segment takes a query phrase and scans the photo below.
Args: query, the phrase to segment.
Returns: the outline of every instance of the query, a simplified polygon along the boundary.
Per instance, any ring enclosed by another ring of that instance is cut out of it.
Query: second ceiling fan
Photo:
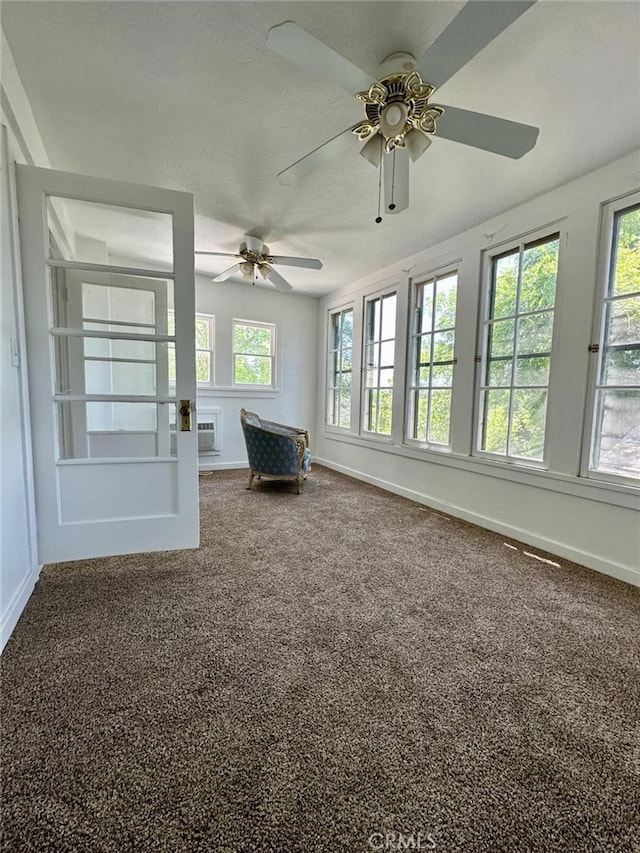
[[[267,38],[267,47],[292,62],[330,82],[338,84],[350,94],[356,96],[364,107],[364,119],[336,135],[279,173],[278,179],[289,184],[351,149],[353,135],[365,143],[360,154],[381,170],[379,187],[384,186],[385,209],[392,213],[399,213],[409,205],[409,160],[416,161],[429,146],[434,135],[515,159],[520,158],[534,147],[539,131],[536,127],[454,107],[430,104],[430,99],[436,88],[442,85],[534,4],[535,0],[470,0],[418,61],[405,51],[391,54],[381,65],[378,79],[373,78],[292,21],[288,21],[271,28]],[[381,221],[379,209],[376,222]]]
[[[238,272],[255,285],[258,274],[263,278],[270,281],[278,290],[285,292],[293,290],[291,284],[273,268],[273,264],[319,270],[323,268],[322,262],[316,259],[275,255],[271,255],[270,251],[261,238],[247,235],[240,245],[238,253],[227,253],[196,250],[195,254],[212,256],[237,258],[237,262],[214,278],[214,282],[224,281]]]

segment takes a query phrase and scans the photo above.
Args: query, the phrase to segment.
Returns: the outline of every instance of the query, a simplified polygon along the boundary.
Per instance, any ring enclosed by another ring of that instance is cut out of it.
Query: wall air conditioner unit
[[[221,409],[206,409],[202,411],[198,409],[196,416],[196,424],[198,443],[198,456],[201,464],[209,457],[220,455],[222,448],[222,432],[221,425],[222,413]],[[173,456],[176,452],[176,443],[175,422],[170,425],[170,451]]]

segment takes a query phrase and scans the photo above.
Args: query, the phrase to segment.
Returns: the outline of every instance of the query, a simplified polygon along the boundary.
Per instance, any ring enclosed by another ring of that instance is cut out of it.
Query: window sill
[[[280,387],[272,387],[248,386],[206,386],[197,388],[197,394],[202,396],[221,397],[249,396],[262,397],[274,397],[280,394]]]
[[[545,469],[502,462],[480,457],[457,454],[451,451],[441,451],[424,449],[384,442],[379,439],[353,434],[339,433],[325,429],[324,436],[326,440],[342,442],[428,463],[446,466],[482,475],[595,501],[640,511],[640,486],[625,485],[549,471]]]

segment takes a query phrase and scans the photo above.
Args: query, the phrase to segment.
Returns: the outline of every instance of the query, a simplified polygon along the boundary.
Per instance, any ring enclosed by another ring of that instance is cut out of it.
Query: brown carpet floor
[[[202,545],[199,549],[47,566],[2,659],[3,851],[250,851],[346,853],[404,849],[480,853],[537,851],[640,851],[640,590],[572,564],[551,565],[525,556],[523,546],[317,466],[298,497],[290,484],[260,482],[253,492],[245,491],[245,472],[219,472],[201,480]]]

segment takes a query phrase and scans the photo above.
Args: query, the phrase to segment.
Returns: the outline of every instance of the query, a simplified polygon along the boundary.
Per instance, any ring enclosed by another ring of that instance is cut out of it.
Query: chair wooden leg
[[[250,470],[249,475],[248,485],[246,487],[247,490],[250,490],[252,487],[252,482],[254,477],[254,473],[253,470]]]

